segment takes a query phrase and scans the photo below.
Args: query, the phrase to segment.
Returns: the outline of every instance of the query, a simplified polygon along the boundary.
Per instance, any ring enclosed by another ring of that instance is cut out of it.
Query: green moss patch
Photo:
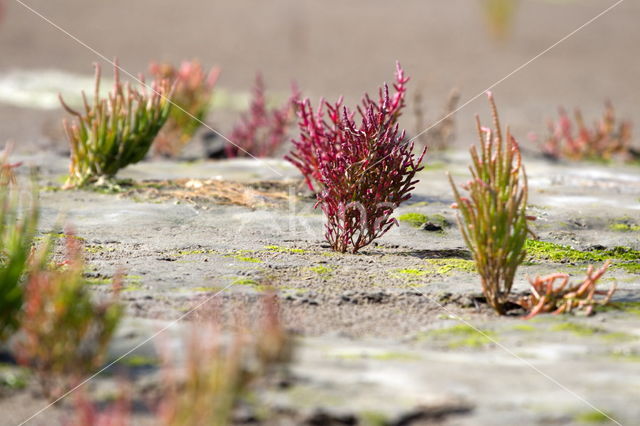
[[[565,332],[570,332],[575,335],[584,337],[589,336],[602,332],[602,330],[596,327],[590,326],[574,323],[568,322],[563,323],[554,325],[551,329],[552,331]]]
[[[575,416],[575,421],[579,423],[588,424],[599,424],[611,422],[611,415],[598,411],[592,411],[581,413]]]
[[[582,264],[604,262],[611,259],[615,262],[614,266],[627,270],[629,272],[636,271],[640,272],[640,267],[637,265],[640,260],[640,251],[625,247],[616,247],[609,249],[599,249],[587,251],[582,251],[574,249],[570,247],[548,242],[532,240],[527,240],[526,247],[527,255],[527,259],[534,262],[544,260],[559,263],[584,263]]]
[[[421,276],[425,275],[429,272],[423,269],[400,269],[395,271],[395,273],[408,276]]]
[[[320,275],[327,275],[331,274],[334,270],[334,268],[327,266],[322,265],[319,265],[307,268],[311,271]]]
[[[614,223],[609,226],[609,229],[613,231],[622,232],[639,232],[640,230],[640,225],[631,224],[625,223]]]
[[[269,251],[285,253],[294,253],[301,254],[306,252],[307,251],[303,249],[293,248],[283,247],[275,245],[268,245],[270,246],[265,246],[265,249],[269,250]]]
[[[433,330],[426,333],[425,336],[428,340],[441,341],[445,342],[448,348],[452,349],[465,348],[477,348],[485,346],[492,343],[495,339],[495,333],[470,326],[466,324],[460,324],[448,328]]]
[[[443,228],[449,226],[449,222],[443,215],[439,214],[430,215],[430,216],[420,213],[411,212],[413,213],[406,213],[401,215],[397,218],[400,222],[404,222],[413,227],[418,228],[426,223],[431,223],[435,225],[439,226]]]
[[[475,263],[473,261],[469,260],[454,258],[448,258],[446,259],[432,259],[428,260],[428,263],[436,267],[435,272],[441,275],[448,275],[455,271],[458,271],[470,273],[475,273],[476,271]]]
[[[412,226],[418,228],[423,224],[427,222],[428,218],[425,214],[417,213],[406,213],[398,216],[398,221],[406,223]]]

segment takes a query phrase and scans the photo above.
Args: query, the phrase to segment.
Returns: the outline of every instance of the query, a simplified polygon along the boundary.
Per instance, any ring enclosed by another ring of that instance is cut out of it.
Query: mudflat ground
[[[600,410],[623,425],[635,425],[639,419],[640,329],[640,231],[640,169],[636,166],[552,163],[535,156],[535,146],[526,143],[528,131],[542,132],[558,105],[581,106],[587,116],[596,117],[606,97],[613,100],[621,116],[639,122],[638,85],[638,3],[627,1],[499,85],[494,91],[505,123],[510,123],[527,153],[531,209],[542,244],[532,244],[517,277],[515,293],[527,290],[527,277],[563,271],[580,280],[589,264],[600,265],[609,257],[614,263],[601,282],[605,288],[617,282],[616,306],[591,316],[541,316],[528,322],[515,316],[499,318],[478,301],[480,284],[449,207],[453,199],[445,174],[448,170],[458,182],[466,181],[467,146],[475,141],[473,113],[488,114],[484,99],[473,101],[456,115],[458,148],[444,154],[430,154],[412,200],[397,210],[397,217],[414,213],[443,226],[441,231],[425,231],[406,221],[357,255],[332,253],[323,240],[323,216],[300,190],[298,171],[282,160],[184,161],[149,161],[128,168],[120,175],[135,182],[117,194],[59,190],[67,167],[66,146],[58,125],[63,113],[55,107],[55,93],[88,84],[92,54],[13,1],[0,27],[0,138],[16,142],[15,159],[40,168],[42,233],[56,232],[62,223],[71,224],[85,245],[89,279],[99,297],[116,271],[124,270],[127,319],[109,351],[112,361],[196,306],[217,311],[234,307],[252,314],[266,285],[277,288],[286,327],[296,334],[297,350],[287,386],[260,393],[255,412],[268,413],[263,424],[348,424],[545,425],[611,422]],[[198,56],[206,65],[222,65],[221,89],[240,99],[259,69],[275,93],[285,93],[292,77],[310,97],[347,95],[347,103],[391,78],[394,60],[399,59],[425,95],[428,119],[436,119],[451,87],[458,87],[465,102],[601,12],[610,2],[591,0],[569,2],[521,1],[510,40],[496,43],[487,33],[479,2],[452,0],[445,2],[328,1],[219,2],[115,1],[104,3],[28,1],[29,5],[108,57],[118,56],[126,69],[137,72],[153,59],[177,61]],[[16,425],[47,404],[29,377],[23,390],[0,388],[0,424]],[[157,379],[155,345],[149,341],[116,367],[134,373],[134,386],[142,391]],[[222,102],[207,121],[226,134],[237,115],[237,104]],[[63,424],[72,403],[68,400],[28,422],[36,425]],[[108,401],[117,389],[113,376],[105,374],[90,383],[91,394]],[[181,348],[191,318],[184,318],[166,333]],[[403,123],[411,131],[428,126],[414,122],[410,106]],[[199,141],[195,141],[187,156],[201,156]],[[150,424],[149,417],[139,413],[135,424]],[[0,374],[21,374],[3,365]]]
[[[312,209],[313,201],[298,195],[299,181],[294,168],[279,160],[245,160],[193,163],[148,162],[127,169],[122,175],[138,182],[121,194],[57,190],[56,180],[64,173],[65,159],[51,156],[33,157],[43,173],[43,232],[53,231],[63,215],[85,242],[89,278],[98,293],[107,288],[109,279],[119,268],[126,270],[124,298],[130,316],[112,348],[112,359],[200,303],[202,311],[233,306],[249,313],[257,307],[257,296],[268,284],[278,289],[285,326],[297,335],[298,349],[288,388],[263,395],[262,403],[279,413],[278,422],[310,422],[322,413],[335,421],[383,419],[392,423],[412,418],[427,420],[437,418],[441,424],[572,424],[597,415],[594,406],[624,424],[633,424],[640,414],[632,402],[640,393],[635,379],[640,370],[639,232],[635,228],[640,222],[640,175],[635,168],[552,164],[532,158],[527,161],[531,191],[531,212],[537,216],[536,231],[547,245],[532,245],[527,263],[519,270],[515,292],[527,290],[527,277],[561,271],[579,280],[590,263],[601,265],[606,257],[615,262],[601,283],[605,288],[617,282],[616,307],[592,316],[542,316],[529,322],[516,316],[499,318],[477,300],[480,282],[455,224],[445,170],[461,181],[465,177],[464,152],[453,152],[436,160],[422,173],[412,201],[398,210],[398,217],[411,213],[425,215],[433,222],[445,222],[442,231],[427,232],[404,221],[375,244],[356,255],[333,253],[322,240],[322,215]],[[16,392],[1,400],[11,425],[45,402]],[[242,198],[220,196],[222,187],[245,188]],[[154,346],[148,343],[131,355],[154,358]],[[209,181],[220,175],[235,183],[220,181]],[[189,316],[176,327],[185,331]],[[178,341],[188,333],[172,332]],[[209,197],[195,194],[208,188]],[[611,252],[622,245],[630,250]],[[161,183],[169,176],[175,183]],[[64,405],[51,411],[64,412]]]

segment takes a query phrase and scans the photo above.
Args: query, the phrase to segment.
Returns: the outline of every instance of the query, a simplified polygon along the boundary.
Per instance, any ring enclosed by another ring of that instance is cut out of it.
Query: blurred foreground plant
[[[543,277],[537,276],[534,280],[530,280],[531,294],[519,299],[517,303],[529,312],[526,318],[531,318],[541,313],[551,313],[555,314],[568,313],[574,310],[584,310],[586,315],[590,315],[596,306],[603,306],[608,304],[616,289],[615,283],[608,291],[597,290],[597,283],[607,270],[611,262],[607,261],[601,268],[594,272],[592,264],[588,268],[586,277],[581,283],[568,286],[570,276],[566,274],[558,273]],[[597,300],[595,296],[605,296]],[[555,285],[559,279],[559,285]]]
[[[102,364],[109,343],[123,314],[121,305],[117,301],[120,284],[119,278],[114,280],[114,292],[112,300],[94,303],[83,276],[84,265],[78,240],[71,235],[67,235],[67,259],[58,269],[52,269],[45,266],[49,257],[50,244],[43,245],[33,259],[33,269],[26,284],[24,313],[21,319],[21,326],[24,336],[16,345],[16,352],[20,362],[33,368],[46,397],[55,398],[65,391],[69,386],[79,381]]]
[[[205,119],[210,108],[214,88],[220,74],[220,68],[214,67],[206,74],[198,61],[184,61],[178,69],[170,64],[163,64],[151,63],[150,72],[156,80],[168,79],[175,87],[171,101],[175,104],[170,113],[167,122],[160,132],[154,144],[154,151],[158,154],[168,157],[175,157],[192,138]]]
[[[266,295],[263,300],[263,318],[259,325],[250,332],[241,329],[227,339],[223,339],[220,324],[199,324],[193,327],[193,334],[188,344],[184,368],[177,370],[171,366],[171,361],[166,350],[163,370],[166,384],[160,405],[161,424],[168,426],[189,426],[193,425],[222,426],[230,424],[233,411],[252,384],[265,377],[272,367],[290,361],[291,343],[281,325],[275,295]]]
[[[100,85],[101,73],[99,64],[95,64],[96,76],[93,103],[89,104],[86,95],[82,93],[84,104],[84,114],[69,107],[60,96],[60,101],[65,110],[76,118],[72,123],[64,120],[64,125],[71,150],[71,159],[68,179],[65,188],[80,187],[97,181],[100,183],[113,178],[119,170],[131,164],[141,161],[147,153],[156,136],[168,118],[171,107],[170,97],[171,93],[169,80],[165,79],[154,81],[149,92],[141,75],[142,86],[138,89],[134,88],[128,83],[122,84],[119,77],[119,69],[116,62],[115,69],[115,86],[106,99],[100,98]]]
[[[474,258],[481,279],[483,291],[488,303],[500,314],[505,314],[504,306],[507,301],[517,269],[524,259],[526,253],[524,248],[527,236],[530,232],[528,222],[531,218],[526,215],[528,189],[526,175],[518,145],[507,127],[506,137],[503,137],[497,109],[492,94],[488,93],[489,100],[492,110],[494,129],[483,128],[477,115],[476,120],[480,142],[478,148],[474,146],[470,150],[472,161],[471,171],[472,179],[461,187],[469,193],[468,197],[462,196],[449,174],[449,178],[456,201],[452,207],[459,209],[458,220],[463,237]]]
[[[617,121],[612,103],[606,102],[603,117],[590,128],[585,124],[581,111],[577,108],[574,115],[575,121],[573,122],[565,110],[560,108],[558,121],[549,123],[549,133],[542,147],[543,154],[553,159],[565,158],[576,161],[584,160],[607,161],[616,156],[626,157],[627,160],[637,158],[639,154],[631,148],[631,123],[627,121]],[[574,134],[574,126],[577,127],[577,134]]]
[[[91,401],[89,399],[82,389],[78,389],[75,400],[73,418],[64,424],[68,426],[128,426],[132,424],[131,402],[126,393],[120,393],[115,401],[105,408],[101,409]]]
[[[8,163],[8,150],[0,155],[0,310],[0,343],[8,338],[19,325],[18,317],[23,305],[23,282],[29,266],[29,259],[37,228],[39,213],[37,198],[37,191],[32,191],[31,198],[21,196],[19,188],[13,187],[14,179],[12,169],[17,165]]]
[[[399,64],[397,64],[395,92],[392,96],[386,84],[379,91],[379,97],[375,101],[366,94],[356,110],[360,118],[359,125],[355,120],[355,113],[342,105],[342,98],[333,104],[323,101],[315,113],[308,98],[299,104],[299,116],[300,138],[294,141],[295,150],[285,157],[302,172],[309,187],[317,192],[317,201],[327,218],[325,237],[336,251],[343,252],[350,251],[354,253],[388,231],[397,221],[390,216],[400,204],[409,199],[416,183],[415,176],[423,167],[421,165],[426,149],[417,157],[413,152],[413,143],[406,140],[404,131],[400,132],[397,121],[405,105],[404,97],[408,80]]]
[[[252,100],[248,112],[241,115],[239,122],[235,125],[229,139],[234,143],[227,143],[225,148],[226,156],[231,158],[240,156],[269,157],[274,155],[287,139],[289,128],[293,121],[296,106],[300,95],[294,86],[290,99],[279,108],[268,109],[267,105],[264,82],[260,73],[256,77]]]

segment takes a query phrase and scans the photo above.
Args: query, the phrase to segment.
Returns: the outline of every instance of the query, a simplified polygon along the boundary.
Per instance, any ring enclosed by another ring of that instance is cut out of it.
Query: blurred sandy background
[[[119,57],[123,67],[134,73],[145,71],[150,60],[178,61],[197,57],[206,65],[219,64],[223,69],[220,86],[233,91],[248,91],[257,70],[263,71],[269,89],[286,93],[293,78],[309,97],[347,95],[347,101],[353,101],[366,90],[374,91],[381,82],[391,80],[396,58],[413,78],[412,89],[423,88],[429,121],[436,119],[452,86],[460,88],[463,103],[611,5],[613,0],[576,0],[572,1],[520,0],[508,39],[497,41],[490,33],[481,0],[408,0],[397,2],[378,0],[323,1],[297,0],[241,0],[227,1],[111,0],[107,2],[80,0],[24,0],[30,6],[108,58]],[[505,121],[510,121],[522,140],[530,130],[541,131],[558,105],[581,106],[588,116],[600,112],[604,98],[612,99],[622,117],[639,120],[640,108],[637,101],[640,70],[638,19],[640,15],[640,2],[628,0],[494,89]],[[5,17],[0,26],[0,75],[9,71],[53,69],[88,75],[97,56],[13,0],[7,0]],[[22,150],[41,137],[43,122],[54,123],[63,112],[35,110],[0,104],[0,138],[17,140]],[[482,97],[457,114],[462,144],[468,143],[473,127],[473,114],[487,111]],[[212,117],[212,123],[225,134],[231,128],[230,114]],[[410,112],[403,123],[412,132],[416,126]]]

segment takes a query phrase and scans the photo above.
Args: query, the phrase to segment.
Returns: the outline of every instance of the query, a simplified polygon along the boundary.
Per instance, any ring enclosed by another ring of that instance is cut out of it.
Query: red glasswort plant
[[[534,280],[530,280],[531,294],[520,299],[517,303],[530,313],[525,318],[531,318],[541,313],[550,313],[557,314],[568,313],[574,310],[584,309],[586,315],[590,315],[596,306],[603,306],[609,303],[616,289],[615,283],[608,291],[597,290],[597,282],[605,273],[610,265],[608,260],[601,268],[594,272],[592,264],[588,268],[586,278],[580,283],[567,287],[569,282],[569,275],[560,273],[553,274],[546,277],[537,276]],[[605,296],[596,300],[595,296]],[[559,279],[559,285],[555,285]]]
[[[308,99],[299,104],[299,116],[300,138],[294,142],[295,150],[286,157],[302,172],[310,189],[318,191],[317,200],[327,219],[325,236],[335,251],[343,252],[350,251],[354,253],[388,231],[397,221],[390,217],[396,207],[411,197],[410,193],[417,182],[414,175],[422,169],[421,165],[426,149],[417,157],[413,152],[413,143],[405,141],[405,131],[399,132],[397,121],[405,104],[404,97],[408,80],[399,64],[397,65],[395,92],[391,97],[387,84],[379,90],[379,98],[374,101],[366,94],[357,110],[360,120],[358,125],[355,120],[355,113],[342,105],[341,98],[334,105],[324,101],[315,113]],[[327,119],[322,105],[327,108]]]
[[[298,102],[298,125],[300,133],[298,139],[293,140],[294,148],[285,158],[297,167],[305,178],[307,184],[312,191],[319,192],[324,186],[322,179],[322,168],[328,163],[333,161],[339,156],[342,149],[347,145],[346,136],[350,131],[348,122],[353,122],[354,113],[342,106],[342,96],[334,105],[322,99],[316,112],[308,99]],[[395,90],[394,96],[389,96],[389,90],[386,83],[379,90],[379,96],[377,101],[372,100],[369,95],[365,94],[362,100],[362,105],[358,106],[357,111],[364,120],[371,108],[378,121],[377,126],[382,130],[393,127],[396,123],[405,105],[406,84],[409,80],[398,62],[396,68],[396,80],[393,86]],[[325,119],[325,106],[327,110]]]
[[[168,120],[158,136],[154,144],[154,151],[158,154],[168,157],[176,156],[191,139],[202,123],[209,111],[214,88],[220,74],[220,68],[214,67],[206,74],[198,61],[184,61],[178,69],[170,64],[163,64],[151,63],[149,72],[157,79],[167,79],[176,85],[171,101],[175,104],[171,110]]]
[[[288,130],[293,121],[295,108],[300,96],[295,86],[289,99],[284,105],[279,108],[268,109],[267,105],[264,82],[261,75],[257,74],[251,103],[248,112],[241,115],[239,122],[235,125],[230,137],[233,144],[228,143],[225,148],[226,156],[230,158],[241,156],[268,157],[273,156],[288,138]]]
[[[496,106],[492,94],[487,93],[492,110],[494,130],[482,127],[479,117],[476,118],[480,142],[479,146],[480,154],[474,145],[470,151],[473,164],[470,168],[472,179],[461,187],[470,193],[464,198],[449,175],[456,202],[452,207],[459,210],[458,220],[461,232],[466,243],[473,255],[481,279],[483,291],[488,303],[500,314],[505,314],[505,308],[517,268],[523,261],[526,253],[524,247],[529,232],[528,220],[534,219],[526,215],[528,189],[526,176],[518,145],[507,127],[505,139],[503,135]]]
[[[629,159],[636,156],[630,145],[631,139],[631,123],[627,121],[617,122],[614,108],[611,102],[606,102],[603,117],[591,128],[587,128],[580,110],[576,109],[574,115],[575,119],[574,123],[563,108],[559,108],[559,117],[557,121],[549,123],[549,133],[542,147],[543,154],[554,159],[566,158],[574,161],[587,160],[607,161],[618,155]],[[574,127],[577,127],[577,134],[574,133]]]

